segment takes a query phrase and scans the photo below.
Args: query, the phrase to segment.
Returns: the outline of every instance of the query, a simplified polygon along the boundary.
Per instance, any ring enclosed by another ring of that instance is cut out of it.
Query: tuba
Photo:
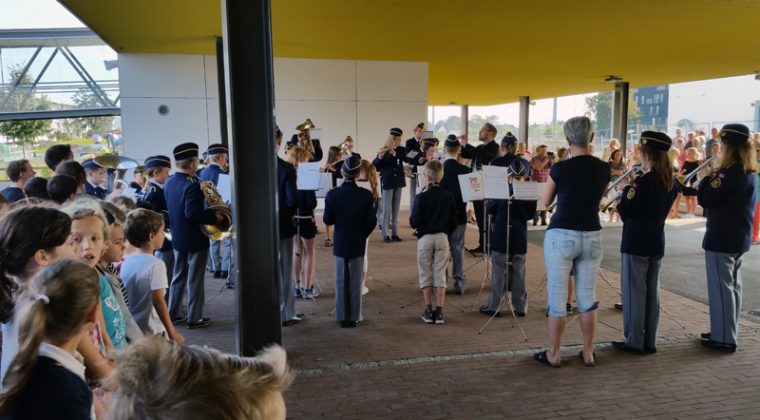
[[[295,129],[299,131],[298,140],[299,138],[299,146],[307,151],[312,155],[313,155],[315,151],[311,141],[309,130],[315,128],[315,124],[308,118],[307,118],[304,123],[298,125]]]
[[[202,181],[200,187],[207,205],[207,209],[221,212],[225,219],[222,223],[214,225],[201,225],[200,228],[204,235],[213,240],[223,240],[229,238],[232,234],[232,215],[231,211],[214,185],[211,181]]]

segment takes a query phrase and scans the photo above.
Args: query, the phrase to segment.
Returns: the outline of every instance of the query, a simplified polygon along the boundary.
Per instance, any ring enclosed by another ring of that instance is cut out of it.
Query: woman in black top
[[[591,121],[585,117],[574,117],[567,121],[563,127],[566,139],[571,149],[571,158],[553,165],[544,190],[544,204],[549,206],[557,196],[557,205],[544,239],[544,251],[548,285],[549,345],[547,350],[536,354],[534,358],[539,362],[558,368],[561,361],[560,346],[566,320],[566,304],[568,289],[568,280],[571,270],[574,274],[576,297],[580,319],[584,348],[580,355],[586,365],[594,366],[593,344],[595,332],[597,302],[595,296],[595,281],[602,255],[602,238],[598,212],[600,202],[610,179],[610,165],[589,154],[589,145],[594,136]]]
[[[694,217],[696,210],[696,203],[697,190],[694,188],[696,180],[696,175],[689,180],[688,185],[681,185],[681,192],[684,198],[686,206],[686,217]],[[689,174],[699,167],[700,163],[699,158],[699,151],[695,148],[692,147],[686,150],[687,158],[678,175],[685,176]]]

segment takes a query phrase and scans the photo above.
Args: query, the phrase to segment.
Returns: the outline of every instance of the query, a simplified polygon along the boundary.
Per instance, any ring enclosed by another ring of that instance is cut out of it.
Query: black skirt
[[[316,225],[313,216],[309,218],[296,218],[296,231],[299,236],[304,239],[311,239],[315,238],[316,234]],[[300,216],[303,217],[308,217],[306,216]]]

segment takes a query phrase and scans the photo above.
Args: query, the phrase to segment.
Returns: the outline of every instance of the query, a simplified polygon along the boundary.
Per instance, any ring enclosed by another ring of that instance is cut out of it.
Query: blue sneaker
[[[300,287],[295,287],[294,297],[295,296],[297,298],[303,298],[302,291]]]

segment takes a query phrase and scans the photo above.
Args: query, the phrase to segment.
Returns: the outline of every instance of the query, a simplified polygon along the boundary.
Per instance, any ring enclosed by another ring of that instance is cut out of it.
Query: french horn
[[[200,228],[204,235],[210,239],[217,241],[229,238],[232,234],[232,215],[231,210],[224,201],[221,195],[211,181],[202,181],[200,187],[207,205],[207,210],[217,211],[221,212],[225,219],[220,223],[212,225],[201,225]]]

